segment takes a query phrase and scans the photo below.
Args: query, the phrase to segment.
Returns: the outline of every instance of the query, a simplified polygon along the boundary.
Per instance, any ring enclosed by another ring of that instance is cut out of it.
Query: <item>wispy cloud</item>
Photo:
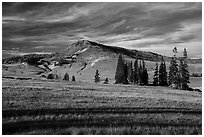
[[[190,56],[202,56],[201,47],[202,49],[202,3],[188,3],[184,2],[174,3],[138,3],[133,3],[3,3],[3,15],[2,19],[3,25],[3,48],[6,47],[15,45],[21,47],[21,45],[29,45],[34,50],[45,49],[45,47],[60,45],[62,48],[67,46],[73,41],[81,39],[87,39],[101,42],[112,45],[143,50],[149,50],[163,54],[168,48],[168,50],[174,46],[178,46],[179,49],[186,48],[190,50]],[[35,48],[43,45],[43,48]]]

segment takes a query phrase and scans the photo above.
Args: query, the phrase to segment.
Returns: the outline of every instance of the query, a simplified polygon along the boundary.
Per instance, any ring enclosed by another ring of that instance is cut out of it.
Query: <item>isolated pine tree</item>
[[[162,86],[167,86],[168,85],[167,80],[167,75],[165,62],[162,56],[162,60],[159,68],[159,85]]]
[[[76,81],[75,78],[75,76],[72,76],[72,81]]]
[[[124,79],[124,75],[125,77],[124,72],[124,63],[123,58],[121,54],[119,54],[117,66],[116,71],[115,78],[115,82],[116,84],[121,83],[123,83]]]
[[[156,63],[156,68],[155,69],[153,81],[153,85],[157,86],[158,84],[159,86],[159,74],[158,67],[158,63]]]
[[[180,70],[179,68],[180,72],[180,79],[181,83],[180,88],[185,90],[189,88],[188,83],[190,83],[189,79],[190,75],[188,70],[187,59],[187,52],[185,48],[184,49],[183,56],[183,60],[180,60],[180,68],[179,66]]]
[[[106,78],[104,82],[104,84],[110,84],[107,82],[109,82],[108,78]]]
[[[99,83],[100,82],[100,78],[98,69],[96,70],[95,79],[95,83]]]
[[[64,78],[63,76],[63,80],[68,81],[69,81],[69,77],[68,73],[65,73]]]
[[[138,84],[139,72],[138,64],[138,60],[136,59],[134,63],[134,67],[133,76],[133,80],[134,84]]]

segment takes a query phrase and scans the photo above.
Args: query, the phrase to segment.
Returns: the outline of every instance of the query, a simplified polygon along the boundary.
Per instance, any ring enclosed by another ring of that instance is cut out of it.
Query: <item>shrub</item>
[[[104,82],[104,84],[110,84],[107,82],[109,82],[108,78],[106,78]]]
[[[49,75],[48,73],[47,79],[54,79],[54,74],[50,73]]]
[[[75,76],[72,76],[72,81],[76,81],[75,78]]]
[[[68,73],[65,73],[64,78],[63,76],[63,80],[68,81],[69,81],[69,77]]]

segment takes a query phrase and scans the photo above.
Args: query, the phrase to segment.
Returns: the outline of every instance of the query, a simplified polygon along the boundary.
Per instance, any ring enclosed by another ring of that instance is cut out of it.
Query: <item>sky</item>
[[[149,51],[168,56],[173,56],[172,48],[177,47],[178,51],[178,55],[182,55],[183,49],[187,47],[188,56],[192,58],[202,58],[202,3],[200,2],[191,3],[183,2],[175,3],[129,2],[125,3],[115,2],[110,3],[106,2],[104,3],[94,2],[90,3],[84,2],[75,3],[71,2],[62,3],[47,2],[41,3],[37,2],[33,3],[29,2],[23,3],[2,2],[2,50],[3,56],[12,55],[21,55],[32,52],[37,53],[45,53],[65,51],[71,43],[82,39],[95,41],[112,46],[116,46],[145,51]]]

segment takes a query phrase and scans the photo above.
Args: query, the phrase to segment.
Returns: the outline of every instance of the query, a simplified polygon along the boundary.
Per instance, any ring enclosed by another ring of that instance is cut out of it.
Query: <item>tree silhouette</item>
[[[138,82],[141,86],[143,83],[143,73],[142,62],[140,60],[139,70],[138,68],[139,73],[138,77],[139,75],[138,79]]]
[[[109,82],[108,78],[106,78],[104,82],[104,84],[110,84],[107,82]]]
[[[134,63],[134,67],[133,76],[133,80],[134,84],[138,84],[139,73],[138,64],[138,60],[136,59]]]
[[[142,78],[142,83],[145,85],[149,84],[148,83],[148,75],[146,67],[144,60],[142,60],[142,76],[141,80]]]
[[[156,63],[156,68],[155,69],[153,81],[153,85],[157,86],[158,84],[159,86],[159,74],[158,67],[158,63]]]
[[[47,79],[54,79],[54,74],[50,73],[49,75],[48,73]]]
[[[124,65],[124,75],[123,84],[129,84],[128,79],[128,66],[126,62]]]
[[[128,78],[130,83],[132,83],[134,78],[133,68],[132,63],[131,61],[128,65]]]
[[[68,73],[65,73],[64,78],[63,76],[63,80],[68,81],[69,81],[69,77]]]
[[[119,54],[117,66],[116,70],[115,79],[116,81],[115,82],[116,84],[121,83],[125,82],[124,81],[124,75],[125,77],[124,70],[124,63],[123,58],[121,54]]]
[[[148,73],[146,67],[143,71],[143,81],[144,85],[148,85]]]
[[[180,88],[185,90],[189,88],[188,83],[190,83],[189,79],[190,75],[188,70],[187,59],[187,52],[185,48],[184,47],[183,57],[184,58],[180,60],[179,73],[180,71],[180,79],[181,85],[180,83]]]
[[[72,81],[76,81],[75,78],[75,76],[72,76]]]
[[[165,62],[162,56],[162,59],[159,70],[159,85],[162,86],[167,86],[168,85],[167,80],[167,75]]]
[[[95,79],[95,83],[99,83],[100,82],[100,78],[98,69],[96,70]]]

